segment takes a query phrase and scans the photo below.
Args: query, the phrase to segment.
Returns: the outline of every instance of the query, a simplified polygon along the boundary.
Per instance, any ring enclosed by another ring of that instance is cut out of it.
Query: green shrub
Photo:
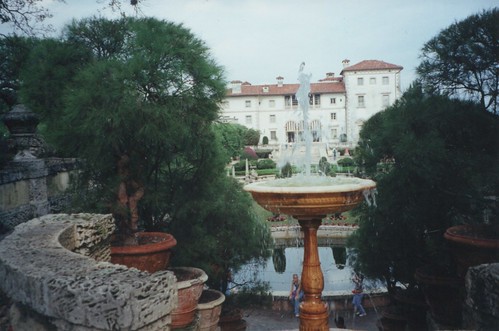
[[[349,157],[345,157],[345,158],[338,160],[337,164],[343,167],[347,167],[354,166],[354,161],[353,159]]]
[[[256,165],[257,169],[273,169],[276,167],[276,163],[273,160],[269,159],[261,159],[259,160],[258,160]]]

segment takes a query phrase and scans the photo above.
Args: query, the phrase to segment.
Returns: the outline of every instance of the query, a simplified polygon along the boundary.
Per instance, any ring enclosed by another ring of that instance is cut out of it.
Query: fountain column
[[[319,258],[317,238],[317,231],[323,219],[299,219],[299,223],[304,233],[304,259],[301,280],[304,293],[304,299],[300,306],[300,331],[318,331],[329,330],[327,304],[321,298],[324,287],[324,280]]]

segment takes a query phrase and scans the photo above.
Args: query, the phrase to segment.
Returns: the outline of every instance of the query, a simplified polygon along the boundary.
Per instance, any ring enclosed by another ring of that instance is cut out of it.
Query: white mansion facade
[[[326,150],[342,147],[354,148],[359,140],[359,132],[364,122],[376,113],[391,105],[401,96],[400,79],[400,72],[404,67],[376,60],[366,60],[350,66],[349,60],[344,60],[342,70],[339,76],[329,72],[325,78],[311,84],[308,118],[309,128],[315,144],[320,143],[326,146]],[[260,131],[260,144],[266,136],[270,146],[276,147],[295,143],[300,141],[303,130],[303,121],[295,94],[299,88],[299,84],[286,84],[283,77],[277,77],[277,84],[252,85],[248,82],[232,81],[227,92],[226,98],[222,107],[222,121],[239,124]]]

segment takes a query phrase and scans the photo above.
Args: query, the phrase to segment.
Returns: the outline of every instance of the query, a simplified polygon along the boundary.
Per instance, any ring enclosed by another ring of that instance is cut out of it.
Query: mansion
[[[345,59],[339,76],[327,72],[326,77],[310,84],[308,124],[315,145],[324,145],[327,152],[335,148],[355,148],[359,139],[359,132],[364,122],[378,112],[391,105],[401,96],[400,73],[404,67],[376,60],[365,60],[353,65]],[[268,144],[276,149],[301,141],[304,123],[296,95],[300,83],[285,83],[283,77],[276,77],[276,84],[253,85],[247,82],[231,81],[222,108],[222,122],[237,123],[260,132],[260,143],[268,140]]]

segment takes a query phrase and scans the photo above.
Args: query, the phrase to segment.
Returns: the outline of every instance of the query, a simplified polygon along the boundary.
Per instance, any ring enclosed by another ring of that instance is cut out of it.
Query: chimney
[[[278,76],[276,79],[277,81],[277,85],[278,87],[282,87],[283,86],[283,82],[284,78],[282,76]]]
[[[350,60],[346,59],[345,58],[342,62],[343,66],[343,68],[345,68],[349,66],[350,62]]]

